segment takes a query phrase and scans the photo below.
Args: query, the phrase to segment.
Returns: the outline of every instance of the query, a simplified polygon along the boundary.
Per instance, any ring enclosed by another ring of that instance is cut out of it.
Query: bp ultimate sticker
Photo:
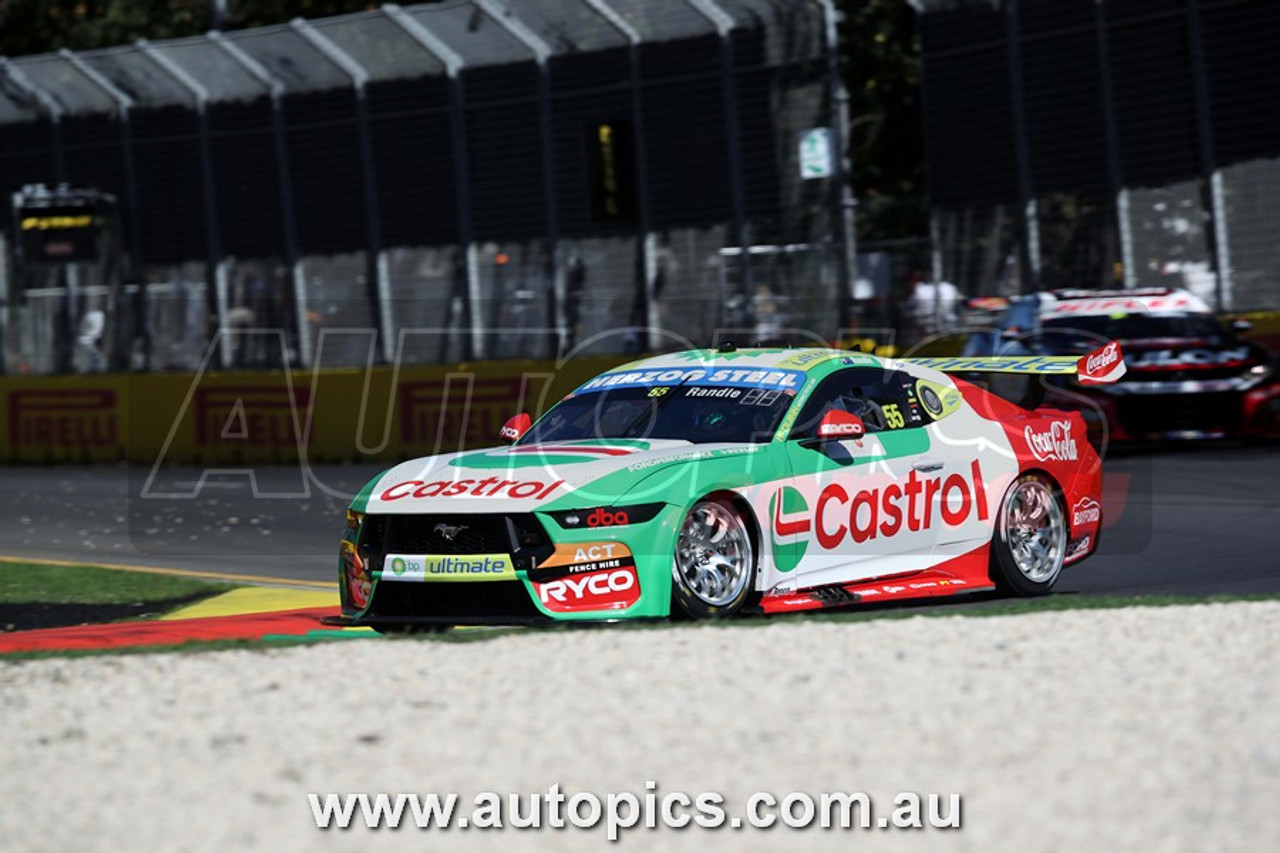
[[[510,580],[517,578],[510,556],[505,554],[486,554],[461,556],[405,555],[389,554],[385,559],[380,579],[398,581],[477,581]]]

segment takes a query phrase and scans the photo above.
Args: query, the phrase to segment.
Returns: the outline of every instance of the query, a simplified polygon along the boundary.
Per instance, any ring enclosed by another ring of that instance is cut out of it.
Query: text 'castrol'
[[[915,532],[930,529],[937,520],[948,526],[957,527],[965,523],[974,513],[982,522],[989,518],[985,487],[978,460],[971,463],[969,479],[957,472],[945,477],[921,477],[913,470],[904,483],[892,483],[883,487],[860,490],[851,495],[845,487],[837,483],[827,484],[817,499],[814,517],[815,536],[820,546],[828,551],[837,548],[847,538],[858,544],[881,537],[892,537],[904,530]]]

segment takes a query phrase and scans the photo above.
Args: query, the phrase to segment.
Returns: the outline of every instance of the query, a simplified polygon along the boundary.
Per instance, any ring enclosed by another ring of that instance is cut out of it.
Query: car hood
[[[524,512],[611,505],[631,487],[659,467],[752,449],[759,445],[725,444],[696,444],[682,440],[609,440],[564,442],[491,448],[419,458],[394,466],[372,482],[364,492],[367,513],[395,513]]]

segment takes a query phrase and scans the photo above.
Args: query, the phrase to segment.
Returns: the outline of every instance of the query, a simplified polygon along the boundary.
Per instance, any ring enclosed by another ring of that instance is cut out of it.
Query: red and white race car
[[[1096,348],[1100,341],[1117,340],[1124,346],[1129,370],[1125,380],[1111,385],[1085,388],[1065,377],[1051,380],[1044,401],[1047,405],[1080,411],[1089,422],[1091,438],[1100,442],[1105,431],[1108,441],[1159,439],[1202,439],[1275,434],[1280,427],[1280,391],[1273,355],[1222,325],[1206,303],[1189,291],[1167,287],[1123,290],[1056,290],[1033,294],[1008,302],[992,330],[972,334],[964,352],[971,355],[1021,355],[1044,354],[1078,355]]]

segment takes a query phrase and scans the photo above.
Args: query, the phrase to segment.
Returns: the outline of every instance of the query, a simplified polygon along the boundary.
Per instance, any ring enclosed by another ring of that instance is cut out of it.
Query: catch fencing
[[[0,189],[7,197],[37,183],[47,188],[15,198],[15,212],[57,200],[59,184],[98,192],[96,249],[87,260],[54,263],[24,253],[28,216],[5,231],[0,276],[3,369],[12,372],[191,370],[216,340],[212,364],[225,368],[312,367],[321,331],[377,331],[373,354],[364,335],[331,336],[324,367],[388,362],[406,329],[448,329],[431,345],[399,353],[409,363],[627,352],[710,342],[716,328],[798,326],[834,338],[848,288],[839,226],[842,159],[803,177],[799,139],[808,130],[835,126],[833,8],[824,0],[451,0],[269,27],[89,51],[0,59]],[[811,262],[785,266],[755,247],[804,246]],[[236,332],[282,330],[284,347],[237,346],[263,337]],[[726,275],[724,259],[744,245],[748,262]]]
[[[1280,126],[1275,117],[1280,68],[1276,52],[1280,4],[1261,0],[916,0],[920,15],[927,148],[932,196],[936,272],[970,295],[1009,295],[1041,287],[1187,286],[1221,310],[1249,311],[1280,306]]]

